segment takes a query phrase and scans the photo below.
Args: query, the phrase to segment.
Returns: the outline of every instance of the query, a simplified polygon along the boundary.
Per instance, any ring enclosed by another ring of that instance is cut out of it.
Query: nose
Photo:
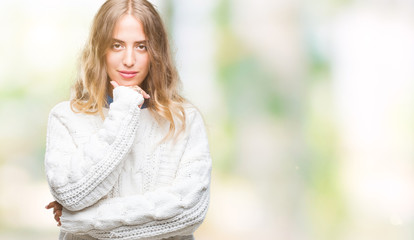
[[[124,66],[128,67],[132,67],[135,63],[135,55],[133,50],[131,49],[127,49],[125,52],[123,59],[123,62]]]

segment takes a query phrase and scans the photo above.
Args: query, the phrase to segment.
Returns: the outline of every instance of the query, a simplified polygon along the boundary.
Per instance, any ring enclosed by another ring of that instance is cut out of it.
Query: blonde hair
[[[96,15],[94,19],[89,38],[83,51],[80,60],[80,67],[78,76],[72,89],[71,106],[73,111],[89,114],[94,114],[98,113],[103,117],[103,108],[108,104],[106,99],[110,87],[109,78],[106,71],[105,56],[107,50],[111,44],[113,31],[116,23],[121,16],[129,14],[141,21],[148,41],[147,47],[150,59],[150,68],[147,76],[140,87],[151,96],[147,104],[148,108],[154,116],[159,116],[168,121],[170,125],[168,134],[165,138],[171,137],[184,131],[185,127],[185,113],[183,105],[186,101],[179,93],[180,80],[172,58],[166,30],[161,18],[150,2],[143,0],[107,0],[102,6]],[[181,127],[176,128],[179,122]]]

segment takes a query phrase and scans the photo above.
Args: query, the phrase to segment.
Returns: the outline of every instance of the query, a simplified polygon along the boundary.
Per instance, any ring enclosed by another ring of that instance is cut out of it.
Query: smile
[[[124,78],[126,78],[126,79],[135,77],[138,73],[139,72],[133,71],[118,71],[120,75]]]

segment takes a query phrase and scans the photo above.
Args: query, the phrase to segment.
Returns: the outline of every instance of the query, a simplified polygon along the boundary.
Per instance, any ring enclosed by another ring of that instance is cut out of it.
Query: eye
[[[138,50],[142,50],[143,51],[147,50],[147,46],[144,44],[139,44],[137,47]]]
[[[123,46],[119,43],[113,43],[112,45],[112,49],[116,50],[120,50],[122,47]]]

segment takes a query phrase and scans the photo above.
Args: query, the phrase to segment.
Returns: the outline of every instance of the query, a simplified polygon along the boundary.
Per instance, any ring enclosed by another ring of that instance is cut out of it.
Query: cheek
[[[107,68],[109,69],[107,70],[111,70],[111,68],[113,68],[117,66],[117,61],[118,63],[116,55],[112,54],[113,53],[108,53],[105,58]]]
[[[143,59],[143,66],[148,72],[150,65],[150,59],[148,53]]]

